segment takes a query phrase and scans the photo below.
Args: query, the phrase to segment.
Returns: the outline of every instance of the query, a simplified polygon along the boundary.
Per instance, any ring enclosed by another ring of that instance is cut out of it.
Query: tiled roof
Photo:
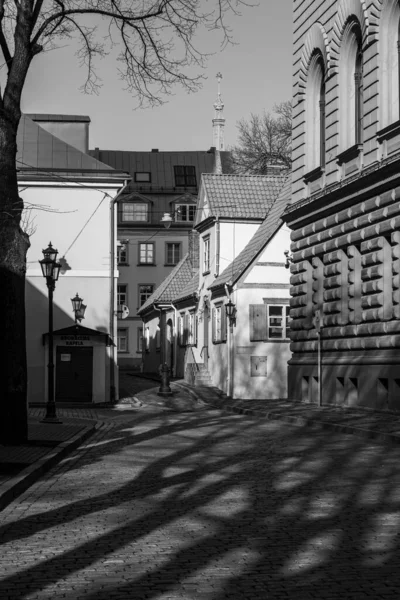
[[[210,209],[212,215],[236,218],[262,219],[277,197],[286,179],[286,175],[243,175],[221,174],[203,174],[202,179]]]
[[[178,302],[195,295],[194,294],[198,291],[199,283],[199,270],[195,274],[185,287],[173,298],[174,302]]]
[[[20,122],[17,137],[17,167],[19,171],[36,171],[41,170],[48,172],[53,170],[60,171],[71,171],[85,173],[96,173],[105,172],[110,176],[117,175],[117,172],[111,167],[98,161],[94,158],[77,149],[53,135],[41,127],[26,115],[22,115]]]
[[[184,287],[188,284],[192,277],[192,269],[188,254],[186,254],[153,293],[139,309],[138,314],[142,314],[151,308],[156,303],[171,303]]]
[[[283,223],[280,217],[289,203],[291,198],[291,176],[288,175],[279,195],[263,222],[247,245],[233,261],[209,287],[209,289],[213,289],[228,283],[233,286],[245,270],[263,249],[278,229]]]

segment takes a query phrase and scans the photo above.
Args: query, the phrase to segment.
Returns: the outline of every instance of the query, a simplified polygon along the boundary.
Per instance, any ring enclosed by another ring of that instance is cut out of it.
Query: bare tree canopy
[[[79,39],[78,62],[87,68],[82,90],[96,93],[102,83],[95,71],[96,59],[117,51],[119,72],[127,90],[137,98],[139,106],[155,106],[161,104],[174,86],[180,85],[188,91],[196,91],[202,82],[201,70],[208,56],[197,47],[196,32],[219,30],[222,47],[231,41],[231,32],[226,19],[243,7],[252,5],[252,0],[0,0],[0,49],[4,59],[2,66],[5,82],[0,92],[0,336],[7,356],[2,362],[0,376],[0,442],[17,443],[26,439],[27,429],[26,393],[27,387],[24,292],[25,288],[26,256],[30,238],[21,228],[21,218],[24,205],[19,196],[16,165],[17,131],[21,115],[21,95],[32,60],[40,60],[40,54],[73,39]]]
[[[251,114],[249,122],[244,119],[239,121],[237,126],[239,131],[238,140],[238,145],[231,149],[231,166],[233,171],[237,173],[260,174],[266,174],[271,166],[282,166],[290,169],[291,163],[292,103],[288,101],[274,106],[273,114],[265,112],[261,115]]]

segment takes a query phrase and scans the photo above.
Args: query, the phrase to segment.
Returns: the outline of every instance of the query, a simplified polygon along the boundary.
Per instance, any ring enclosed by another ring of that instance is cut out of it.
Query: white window
[[[117,248],[117,259],[118,265],[124,265],[128,264],[128,257],[127,244],[123,244],[125,245],[118,245]]]
[[[186,204],[177,204],[175,207],[175,217],[176,221],[183,222],[193,222],[195,217],[196,205]]]
[[[154,243],[139,243],[139,264],[154,264]]]
[[[203,273],[205,273],[210,271],[210,238],[208,235],[207,237],[203,238]]]
[[[122,203],[122,211],[121,220],[125,222],[144,222],[148,221],[148,203],[131,202],[129,203]]]
[[[212,311],[212,337],[214,343],[220,343],[226,341],[226,320],[225,305],[221,304],[214,307]]]
[[[281,305],[268,305],[268,328],[267,335],[268,339],[284,339],[289,336],[287,336],[286,332],[288,324],[288,319],[289,307]]]
[[[166,265],[175,265],[179,262],[180,258],[180,243],[167,243],[166,246],[166,254],[165,261]]]
[[[128,329],[124,329],[118,328],[117,331],[117,348],[118,352],[128,352]]]
[[[125,284],[118,284],[117,291],[117,304],[120,305],[126,305],[128,304],[127,285]]]
[[[286,340],[289,338],[289,304],[278,304],[249,305],[249,315],[250,337],[250,341]]]

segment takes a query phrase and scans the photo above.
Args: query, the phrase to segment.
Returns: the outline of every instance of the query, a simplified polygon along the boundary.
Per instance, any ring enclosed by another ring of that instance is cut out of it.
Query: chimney
[[[200,251],[199,244],[199,233],[195,230],[190,230],[188,238],[188,248],[189,260],[191,264],[192,277],[195,271],[199,269],[200,259],[199,255]]]
[[[48,132],[68,144],[87,154],[89,146],[89,130],[90,120],[89,116],[77,115],[51,114],[27,114],[27,116]]]
[[[158,153],[159,151],[159,149],[158,148],[154,148],[150,151],[153,153]]]

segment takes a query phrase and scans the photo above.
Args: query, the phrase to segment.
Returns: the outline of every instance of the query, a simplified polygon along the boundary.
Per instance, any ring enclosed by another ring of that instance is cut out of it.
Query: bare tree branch
[[[291,168],[291,133],[292,111],[291,102],[284,102],[274,107],[274,116],[265,112],[261,115],[251,114],[249,122],[243,119],[237,125],[239,131],[238,140],[238,145],[231,149],[231,169],[237,173],[246,173],[263,174],[267,173],[271,166],[287,168]]]

